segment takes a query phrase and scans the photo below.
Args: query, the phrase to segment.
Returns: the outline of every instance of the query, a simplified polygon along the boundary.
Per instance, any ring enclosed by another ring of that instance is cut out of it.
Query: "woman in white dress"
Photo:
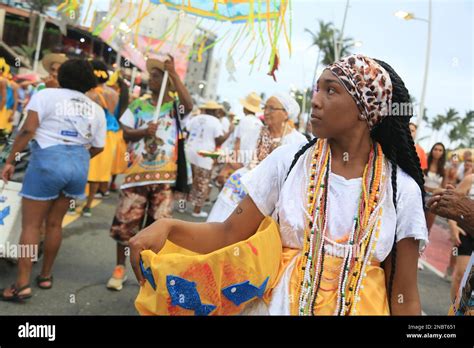
[[[200,299],[194,306],[204,306],[207,314],[217,313],[225,296],[234,297],[245,291],[240,305],[249,304],[245,313],[288,315],[359,315],[363,314],[394,315],[421,315],[421,309],[417,285],[417,263],[420,241],[427,242],[427,232],[423,211],[423,176],[408,125],[411,114],[391,116],[392,104],[410,102],[410,95],[402,80],[388,64],[362,55],[350,55],[327,67],[319,78],[312,100],[312,126],[316,138],[302,147],[296,144],[282,146],[275,150],[242,180],[248,194],[225,222],[199,224],[170,219],[162,219],[137,234],[130,242],[132,267],[143,289],[151,289],[148,284],[156,272],[141,272],[139,259],[151,251],[158,253],[168,240],[181,247],[200,254],[200,260],[208,255],[215,256],[219,250],[254,237],[263,221],[271,217],[278,222],[283,251],[275,250],[276,255],[281,253],[279,274],[274,283],[251,285],[245,281],[229,288],[230,294],[216,296],[214,303],[206,294],[208,288],[224,286],[223,280],[236,274],[213,273],[215,283],[185,282]],[[209,259],[206,263],[213,271],[220,266]],[[264,247],[245,252],[259,256]],[[173,291],[178,284],[172,278],[169,290]],[[179,308],[178,302],[170,307]],[[188,272],[188,279],[195,274]]]
[[[239,169],[231,175],[224,185],[208,217],[207,222],[223,222],[230,216],[242,199],[246,196],[246,192],[241,183],[241,178],[250,170],[263,160],[275,149],[281,145],[294,144],[302,145],[306,142],[306,138],[294,128],[293,122],[297,119],[300,112],[300,108],[297,102],[292,98],[283,94],[275,94],[267,100],[264,108],[265,126],[261,129],[252,161],[247,165]]]
[[[445,167],[446,157],[446,151],[444,145],[441,143],[437,143],[433,145],[428,156],[428,168],[424,171],[425,189],[427,195],[426,199],[429,199],[434,191],[440,188],[444,188],[446,185],[447,175]],[[429,231],[434,223],[436,215],[432,213],[427,209],[425,209],[425,216],[427,224],[428,230]]]

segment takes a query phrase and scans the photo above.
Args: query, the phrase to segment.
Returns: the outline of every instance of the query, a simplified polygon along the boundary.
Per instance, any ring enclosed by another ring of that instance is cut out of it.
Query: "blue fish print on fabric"
[[[10,215],[10,206],[8,206],[1,211],[0,212],[0,225],[4,225],[4,221],[3,221],[6,217]]]
[[[195,315],[204,315],[206,316],[212,312],[217,306],[211,305],[202,304],[199,293],[196,288],[196,283],[187,280],[177,276],[169,275],[167,277],[167,288],[172,300],[172,305],[182,307],[182,308],[195,311]]]
[[[155,291],[156,289],[156,285],[152,271],[150,267],[148,267],[145,271],[144,265],[142,260],[140,258],[140,268],[142,273],[145,278],[150,284]]]
[[[267,277],[260,287],[256,287],[248,281],[241,283],[235,284],[222,289],[222,292],[226,298],[227,298],[231,301],[237,306],[252,299],[256,297],[262,298],[266,289],[267,284],[270,277]]]

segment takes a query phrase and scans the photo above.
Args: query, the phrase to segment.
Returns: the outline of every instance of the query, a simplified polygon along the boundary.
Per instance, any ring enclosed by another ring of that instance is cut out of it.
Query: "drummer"
[[[189,135],[186,146],[186,156],[192,167],[193,183],[190,198],[191,203],[194,205],[193,217],[202,218],[207,218],[208,214],[201,210],[209,194],[209,186],[214,162],[212,158],[204,157],[199,154],[200,151],[215,152],[217,147],[223,144],[230,135],[233,129],[228,129],[226,133],[218,117],[218,111],[224,109],[221,105],[214,101],[209,101],[199,107],[201,114],[194,117],[185,125]]]

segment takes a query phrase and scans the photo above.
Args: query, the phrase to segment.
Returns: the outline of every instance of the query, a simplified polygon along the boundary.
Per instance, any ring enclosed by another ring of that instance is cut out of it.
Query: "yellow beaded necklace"
[[[385,165],[385,160],[380,144],[375,144],[370,154],[368,162],[364,170],[362,182],[362,192],[359,201],[358,213],[354,218],[353,227],[348,241],[349,251],[344,257],[340,271],[337,291],[333,297],[337,297],[336,315],[356,314],[356,304],[359,299],[358,295],[366,268],[375,251],[376,240],[379,234],[382,211],[380,202],[386,186]],[[314,146],[313,150],[307,194],[307,207],[308,225],[305,231],[303,253],[299,267],[296,294],[298,299],[293,305],[293,311],[301,315],[313,315],[315,308],[323,306],[320,304],[316,305],[316,300],[324,267],[324,257],[326,243],[328,195],[331,157],[329,145],[326,139],[319,139]],[[354,246],[360,247],[359,255],[354,255]]]

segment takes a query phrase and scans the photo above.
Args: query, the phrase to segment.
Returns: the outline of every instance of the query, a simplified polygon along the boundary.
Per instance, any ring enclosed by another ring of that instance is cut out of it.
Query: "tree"
[[[438,114],[427,124],[433,131],[431,136],[435,135],[435,139],[440,139],[440,131],[445,138],[447,136],[450,142],[452,148],[458,148],[467,147],[469,148],[474,147],[474,111],[468,111],[465,116],[461,118],[458,111],[453,108],[449,108],[445,114]]]
[[[335,61],[335,42],[340,35],[340,31],[334,28],[333,22],[325,22],[319,19],[319,29],[316,33],[305,27],[305,32],[308,32],[312,38],[312,46],[317,46],[319,50],[313,77],[313,86],[320,61],[325,65],[329,65]],[[340,46],[339,56],[342,57],[348,55],[353,45],[354,40],[351,38],[343,38],[340,43],[341,47]],[[322,62],[321,59],[321,53],[322,55]]]
[[[449,134],[450,140],[454,142],[458,141],[459,143],[458,147],[465,148],[469,148],[474,147],[474,111],[471,110],[467,112],[464,118],[460,119],[458,118],[455,126],[451,130]]]
[[[309,28],[305,28],[305,31],[311,35],[313,43],[311,44],[318,47],[323,55],[322,60],[323,65],[329,65],[335,61],[335,44],[336,40],[340,37],[340,31],[334,27],[333,23],[331,22],[326,23],[321,20],[319,22],[319,29],[317,33],[312,32]],[[342,57],[349,54],[351,49],[353,46],[354,39],[346,37],[348,38],[342,38],[340,45],[340,49],[339,56]]]

